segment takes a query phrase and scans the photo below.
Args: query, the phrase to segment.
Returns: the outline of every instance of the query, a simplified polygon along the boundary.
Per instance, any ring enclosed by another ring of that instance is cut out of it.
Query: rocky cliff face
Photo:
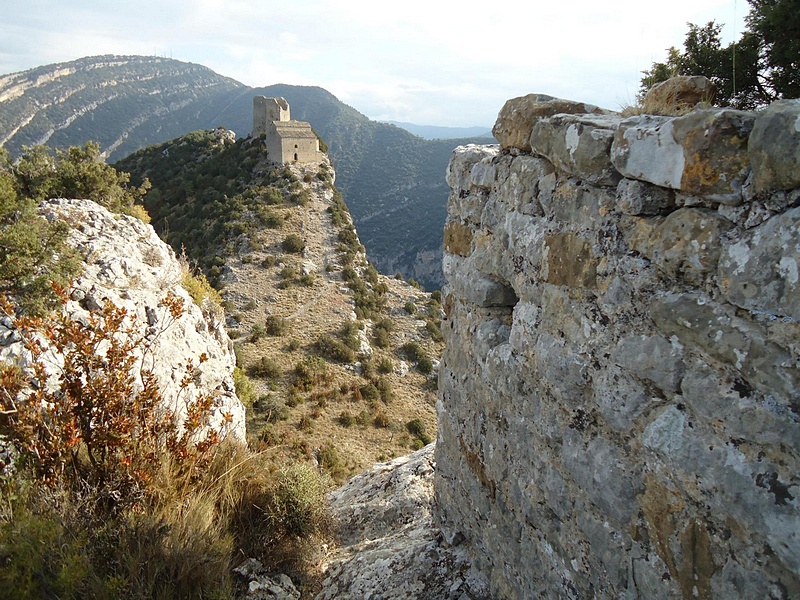
[[[159,383],[163,398],[179,415],[197,394],[212,394],[216,397],[215,425],[221,427],[224,412],[233,416],[225,430],[239,439],[245,440],[245,411],[234,390],[233,371],[235,360],[232,345],[225,330],[222,311],[207,302],[201,310],[181,285],[185,271],[170,247],[160,240],[151,227],[132,217],[112,213],[92,201],[59,199],[43,203],[41,213],[48,219],[63,219],[72,226],[69,243],[79,252],[84,261],[82,273],[73,283],[70,299],[64,308],[73,320],[84,322],[90,312],[109,302],[128,311],[131,334],[149,340],[148,352],[139,352],[136,368],[152,369]],[[27,356],[15,334],[11,320],[0,324],[0,360],[15,362],[24,366]],[[173,321],[168,308],[159,304],[169,293],[183,300],[184,313]],[[190,359],[194,366],[193,380],[185,390],[181,384]],[[204,363],[199,359],[203,353],[208,358]]]
[[[620,117],[540,95],[509,100],[494,129],[501,146],[462,146],[454,152],[447,175],[451,190],[445,234],[446,348],[440,373],[436,487],[441,525],[449,542],[467,544],[496,598],[788,598],[800,595],[800,422],[800,278],[800,101],[781,101],[759,114],[717,109],[696,111],[681,117]]]

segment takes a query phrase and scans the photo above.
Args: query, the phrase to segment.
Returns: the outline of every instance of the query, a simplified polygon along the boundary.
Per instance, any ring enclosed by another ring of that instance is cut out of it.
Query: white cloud
[[[254,87],[280,83],[319,85],[370,117],[448,125],[491,124],[505,99],[536,91],[616,108],[634,98],[642,71],[665,56],[666,47],[682,45],[688,21],[702,24],[712,19],[729,24],[736,22],[722,31],[725,44],[740,32],[747,4],[733,0],[673,0],[669,6],[633,0],[561,0],[530,0],[467,6],[460,1],[407,0],[401,4],[389,5],[365,0],[309,0],[289,2],[228,0],[143,0],[116,2],[113,9],[99,8],[97,0],[30,0],[8,11],[0,29],[0,74],[96,54],[159,54],[202,64]]]

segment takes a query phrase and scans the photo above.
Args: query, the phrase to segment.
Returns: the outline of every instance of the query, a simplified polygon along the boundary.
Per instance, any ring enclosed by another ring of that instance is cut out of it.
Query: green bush
[[[281,245],[284,251],[291,253],[299,254],[303,252],[305,248],[305,242],[299,235],[295,234],[289,234],[283,241]]]
[[[355,361],[356,355],[355,351],[343,342],[329,335],[323,335],[314,344],[315,350],[322,356],[334,361],[341,363],[351,363]]]
[[[245,406],[251,406],[255,398],[255,389],[253,384],[242,369],[239,366],[234,367],[233,376],[236,394]]]
[[[377,365],[377,369],[379,373],[384,374],[388,374],[393,372],[394,364],[392,360],[386,357],[379,359]]]
[[[248,368],[248,374],[252,377],[256,377],[273,380],[279,379],[283,376],[283,372],[281,368],[275,360],[269,357],[262,357]]]
[[[282,336],[286,332],[287,326],[287,322],[283,317],[276,315],[269,315],[266,320],[265,327],[266,333],[271,336]]]
[[[409,433],[421,442],[424,446],[432,442],[432,439],[427,435],[425,423],[419,418],[415,418],[406,423],[406,428]]]
[[[265,419],[268,423],[274,423],[289,419],[289,410],[285,403],[277,399],[271,394],[261,395],[254,405],[258,412],[264,415]]]
[[[260,340],[266,335],[266,331],[265,327],[259,324],[256,324],[252,326],[250,335],[249,340],[251,343],[256,343]]]
[[[278,188],[270,187],[265,190],[263,197],[264,204],[271,205],[278,205],[283,204],[284,201],[282,192]]]
[[[356,417],[352,415],[349,411],[342,411],[339,416],[337,420],[343,427],[349,428],[356,423]]]

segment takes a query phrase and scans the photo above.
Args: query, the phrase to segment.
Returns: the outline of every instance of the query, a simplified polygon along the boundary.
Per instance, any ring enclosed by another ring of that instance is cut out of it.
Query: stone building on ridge
[[[289,103],[283,98],[270,98],[263,96],[255,96],[253,100],[253,128],[252,135],[256,137],[265,134],[265,141],[268,157],[275,162],[284,163],[297,162],[301,163],[316,162],[321,161],[322,153],[319,148],[319,141],[309,123],[290,119]]]

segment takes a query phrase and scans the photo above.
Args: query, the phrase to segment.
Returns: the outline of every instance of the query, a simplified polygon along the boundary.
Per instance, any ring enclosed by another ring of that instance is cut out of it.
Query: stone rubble
[[[641,115],[624,118],[558,100],[559,111],[544,110],[554,99],[534,94],[507,102],[494,129],[500,146],[467,146],[455,149],[446,177],[451,189],[445,233],[445,349],[439,376],[439,436],[436,449],[436,518],[447,542],[464,541],[493,598],[800,598],[800,183],[800,100],[783,100],[758,113],[706,108],[675,117]]]

